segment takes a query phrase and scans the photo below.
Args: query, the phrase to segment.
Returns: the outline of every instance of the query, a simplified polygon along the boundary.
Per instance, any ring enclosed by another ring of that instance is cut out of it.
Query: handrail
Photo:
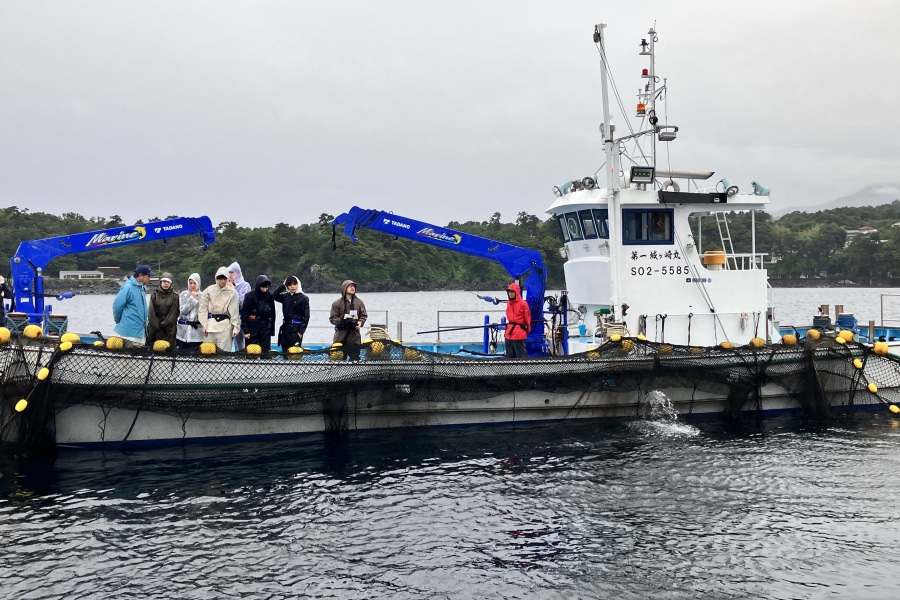
[[[900,295],[896,294],[880,294],[880,316],[881,322],[880,320],[881,325],[885,325],[884,310],[884,297],[900,297]],[[890,319],[890,321],[900,321],[900,319]]]
[[[505,314],[505,310],[437,310],[437,336],[436,343],[441,344],[440,334],[441,330],[441,313],[457,313],[480,314],[494,313]]]
[[[326,325],[311,325],[315,322],[320,322],[317,320],[312,318],[312,313],[325,313],[330,315],[330,310],[310,310],[310,323],[307,328],[310,329],[333,329],[334,326],[330,324],[327,317],[321,320],[328,324]],[[384,313],[384,322],[385,328],[389,330],[389,311],[385,310],[375,310],[373,311],[366,311],[370,314],[367,319],[367,323],[372,321],[371,315],[375,313],[379,314]]]

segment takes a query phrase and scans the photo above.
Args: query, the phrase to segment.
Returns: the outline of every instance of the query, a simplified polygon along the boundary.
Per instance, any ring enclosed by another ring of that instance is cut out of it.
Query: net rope
[[[733,415],[762,408],[762,388],[770,383],[780,385],[808,415],[827,416],[856,405],[900,403],[900,359],[892,355],[875,355],[869,346],[852,342],[841,344],[831,336],[801,344],[735,348],[682,346],[625,338],[577,355],[518,360],[427,352],[387,340],[368,341],[358,348],[359,360],[348,360],[345,349],[306,350],[297,354],[248,355],[244,353],[204,355],[199,350],[158,352],[142,347],[114,350],[82,343],[65,352],[49,340],[32,340],[16,336],[0,348],[0,429],[0,445],[16,454],[26,453],[52,435],[53,417],[68,407],[83,405],[157,412],[187,419],[266,419],[318,414],[326,416],[326,427],[346,428],[349,416],[362,408],[410,403],[467,402],[487,400],[513,391],[534,390],[562,394],[575,392],[572,409],[576,411],[586,395],[595,392],[628,392],[686,388],[727,398],[726,413]],[[28,399],[28,409],[18,413],[14,408],[20,399]],[[44,366],[51,372],[43,381],[37,376]]]

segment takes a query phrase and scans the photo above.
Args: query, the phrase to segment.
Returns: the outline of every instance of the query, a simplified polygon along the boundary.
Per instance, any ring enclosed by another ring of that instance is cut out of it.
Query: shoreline
[[[900,278],[867,277],[865,278],[845,278],[769,279],[769,285],[773,288],[900,288]],[[45,279],[44,284],[45,293],[52,295],[74,292],[80,295],[116,295],[122,285],[121,281],[112,279],[96,280],[71,280]],[[432,291],[481,291],[493,288],[489,284],[468,289],[448,288],[436,286],[422,286],[418,287],[407,284],[388,283],[383,285],[364,284],[366,291],[374,293]],[[330,286],[312,285],[311,281],[307,289],[303,289],[307,293],[328,293],[333,291]],[[155,289],[155,285],[150,285],[147,290]],[[500,286],[503,282],[498,282],[494,287]]]

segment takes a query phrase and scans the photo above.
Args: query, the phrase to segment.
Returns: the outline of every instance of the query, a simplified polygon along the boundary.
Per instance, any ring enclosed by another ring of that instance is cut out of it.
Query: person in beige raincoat
[[[239,300],[237,292],[228,286],[229,275],[227,267],[223,266],[216,271],[216,283],[206,288],[201,294],[198,312],[198,316],[206,341],[213,341],[219,350],[231,352],[234,337],[240,334],[241,325],[239,311]]]

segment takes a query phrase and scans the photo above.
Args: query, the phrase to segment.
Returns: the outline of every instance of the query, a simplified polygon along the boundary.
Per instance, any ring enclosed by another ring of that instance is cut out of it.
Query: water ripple
[[[790,419],[737,425],[634,422],[619,426],[573,423],[513,427],[355,433],[336,439],[314,436],[276,443],[186,447],[127,453],[63,452],[51,463],[1,463],[0,469],[0,585],[8,598],[236,597],[257,598],[604,598],[815,598],[819,597],[892,598],[895,586],[887,565],[900,541],[893,504],[899,493],[900,436],[890,418],[872,417],[838,424],[813,424]]]

